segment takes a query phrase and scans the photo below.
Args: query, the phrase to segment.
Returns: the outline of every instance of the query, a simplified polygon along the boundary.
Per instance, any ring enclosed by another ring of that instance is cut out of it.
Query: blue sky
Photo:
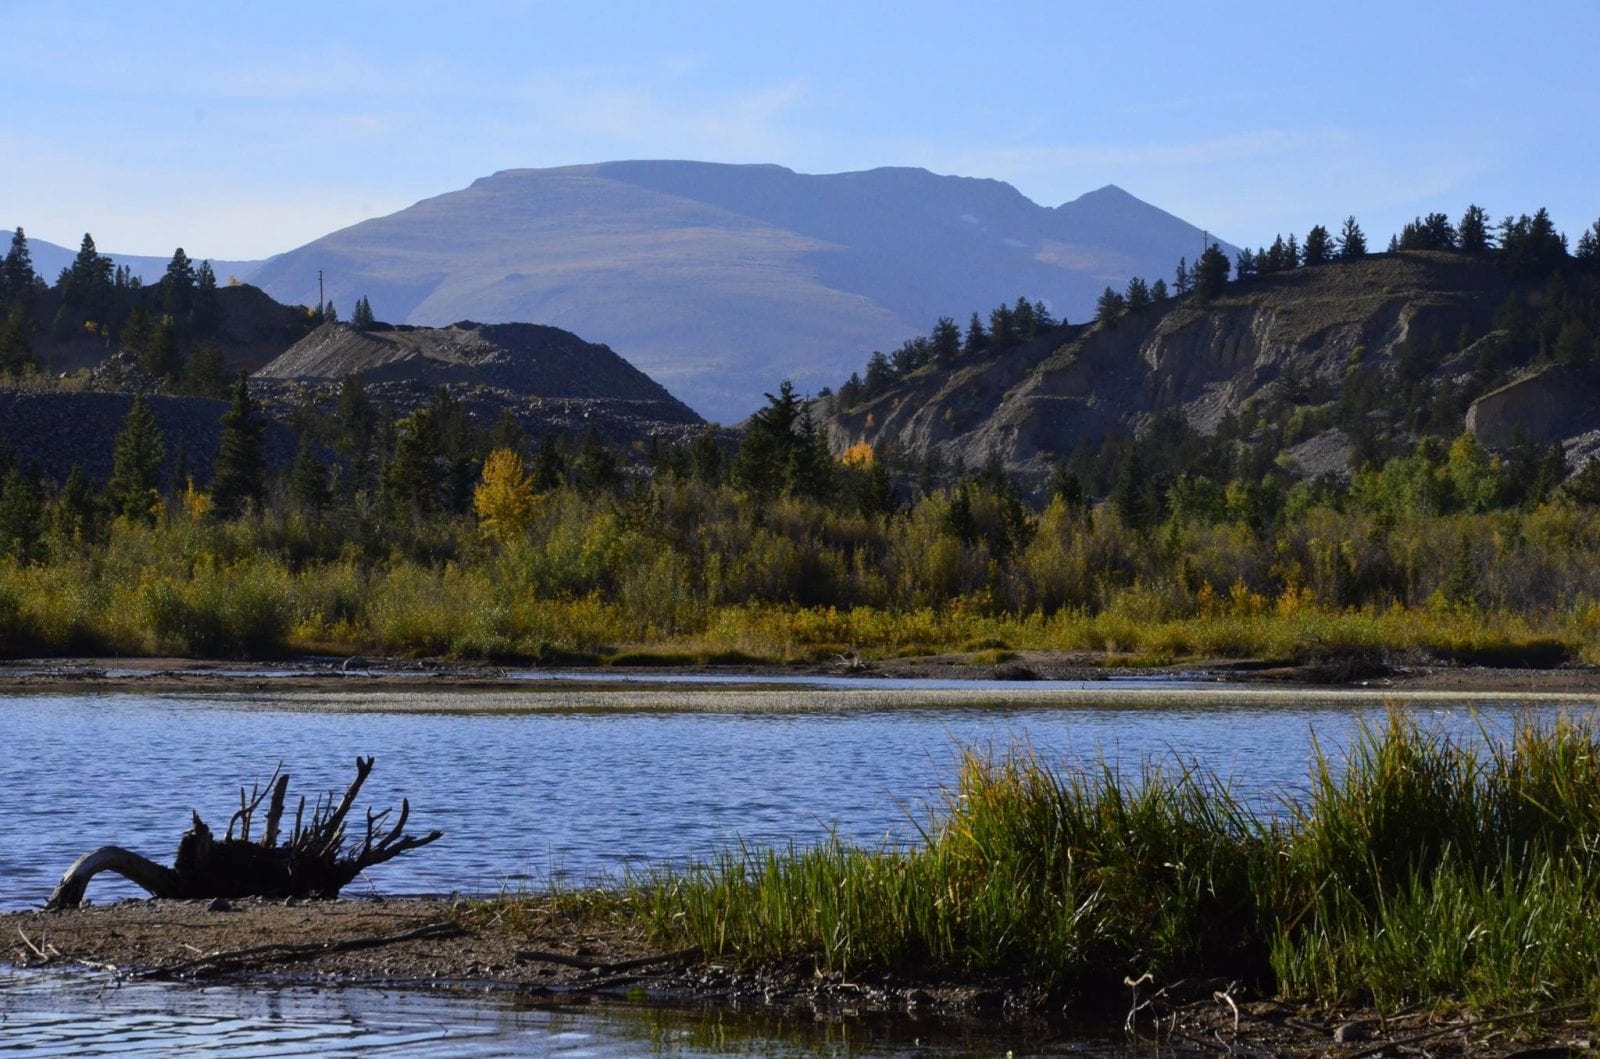
[[[1572,237],[1600,216],[1600,2],[1493,3],[987,3],[676,3],[556,2],[149,4],[0,2],[0,34],[7,43],[0,107],[0,224],[23,224],[31,235],[74,246],[87,229],[103,250],[167,255],[175,245],[210,258],[262,257],[500,170],[638,157],[776,163],[812,173],[901,165],[1005,180],[1049,206],[1110,182],[1242,245],[1356,215],[1377,242],[1415,214],[1482,203],[1495,217],[1545,206]]]

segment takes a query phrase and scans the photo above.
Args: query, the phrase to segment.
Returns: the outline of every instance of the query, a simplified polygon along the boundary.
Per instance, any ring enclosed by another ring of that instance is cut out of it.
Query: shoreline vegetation
[[[476,988],[488,980],[551,995],[627,989],[682,999],[761,999],[775,1005],[959,1012],[1005,1021],[1067,1011],[1108,1033],[1163,1022],[1225,1042],[1266,1036],[1292,1052],[1343,1051],[1421,1038],[1468,1053],[1488,1040],[1562,1042],[1600,1017],[1600,853],[1600,729],[1591,721],[1565,719],[1465,741],[1437,735],[1397,710],[1359,730],[1341,763],[1319,754],[1305,791],[1269,808],[1243,805],[1217,777],[1182,761],[1125,775],[1105,765],[1065,769],[1020,749],[998,757],[968,754],[956,786],[909,847],[865,849],[829,839],[811,848],[733,849],[702,865],[651,872],[600,887],[467,900],[206,909],[196,902],[133,902],[68,914],[13,913],[0,921],[22,930],[45,959],[156,968],[160,978],[299,972],[334,980],[445,981]],[[270,946],[272,957],[189,951],[197,917],[227,936],[228,916],[299,922],[310,944]],[[359,918],[376,939],[337,922]],[[1229,1032],[1228,1008],[1244,1014]]]

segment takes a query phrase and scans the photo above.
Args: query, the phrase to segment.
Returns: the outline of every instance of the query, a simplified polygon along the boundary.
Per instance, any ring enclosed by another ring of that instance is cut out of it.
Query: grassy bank
[[[1274,814],[1247,808],[1217,779],[1197,769],[1147,769],[1138,775],[1054,768],[1028,753],[993,760],[971,754],[942,812],[912,849],[870,851],[831,841],[813,849],[735,851],[693,870],[662,874],[586,900],[610,913],[646,922],[663,946],[695,945],[716,959],[868,975],[882,973],[1007,983],[1054,1005],[1126,992],[1123,981],[1149,973],[1157,986],[1200,977],[1234,981],[1289,999],[1394,1011],[1415,1004],[1494,1015],[1574,1002],[1600,1016],[1600,798],[1600,730],[1586,722],[1521,728],[1503,742],[1471,746],[1426,732],[1398,714],[1357,737],[1346,767],[1322,758],[1305,795]]]

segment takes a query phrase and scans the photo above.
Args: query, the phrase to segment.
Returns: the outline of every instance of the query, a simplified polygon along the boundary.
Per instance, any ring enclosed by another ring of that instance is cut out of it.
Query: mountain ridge
[[[811,391],[836,380],[845,367],[924,329],[940,315],[962,316],[978,305],[1025,294],[1072,318],[1083,318],[1104,285],[1122,287],[1129,276],[1165,277],[1192,243],[1197,254],[1202,230],[1121,191],[1098,190],[1058,207],[1040,206],[1005,182],[898,167],[832,174],[801,174],[782,166],[639,160],[536,169],[504,169],[386,216],[363,221],[271,259],[248,278],[285,302],[315,301],[317,269],[327,276],[326,294],[342,306],[368,296],[378,317],[425,326],[466,318],[488,321],[532,320],[569,330],[626,351],[630,360],[705,415],[726,421],[744,418],[781,377]]]

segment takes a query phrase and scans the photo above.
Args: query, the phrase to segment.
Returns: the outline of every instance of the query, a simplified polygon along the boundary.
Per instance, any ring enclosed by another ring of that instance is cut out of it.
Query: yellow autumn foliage
[[[537,497],[520,455],[510,449],[498,448],[490,453],[484,462],[481,481],[474,489],[474,510],[486,535],[504,544],[512,542],[525,534],[537,511]]]
[[[868,468],[872,466],[876,455],[870,442],[862,441],[848,447],[840,457],[841,463],[848,467],[859,468]]]

